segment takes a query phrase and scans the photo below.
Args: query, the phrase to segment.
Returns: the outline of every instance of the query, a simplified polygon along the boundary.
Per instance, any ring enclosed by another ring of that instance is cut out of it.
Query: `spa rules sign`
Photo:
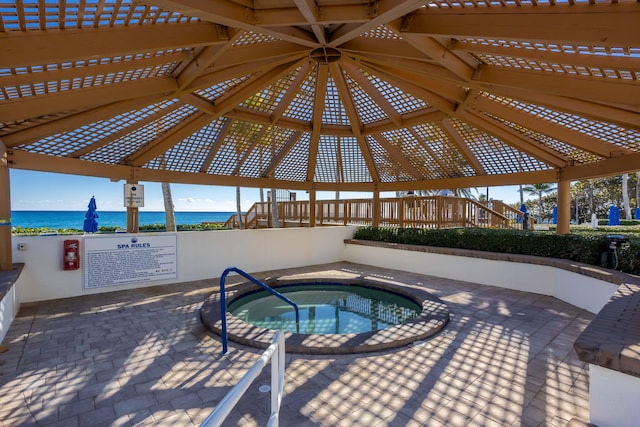
[[[176,247],[177,237],[174,233],[167,235],[148,235],[107,236],[86,237],[84,241],[83,284],[85,289],[164,280],[177,278],[177,262]]]

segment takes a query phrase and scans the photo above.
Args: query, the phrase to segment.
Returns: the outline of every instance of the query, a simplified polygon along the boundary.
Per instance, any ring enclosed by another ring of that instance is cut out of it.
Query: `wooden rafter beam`
[[[387,115],[393,124],[397,126],[402,126],[402,117],[393,107],[389,101],[381,94],[379,90],[362,72],[351,60],[342,60],[342,66],[348,73],[369,96]]]
[[[294,3],[300,12],[311,26],[312,30],[320,44],[325,45],[327,42],[324,26],[318,23],[320,16],[319,10],[315,0],[294,0]]]
[[[391,60],[382,56],[372,55],[362,56],[358,54],[352,54],[353,58],[360,64],[375,66],[382,66],[386,67],[391,65],[395,68],[408,71],[430,78],[462,85],[468,84],[446,68],[440,65],[434,63],[430,63],[399,58]]]
[[[640,111],[637,112],[584,100],[574,98],[567,96],[554,95],[546,93],[542,93],[532,90],[498,87],[492,87],[493,93],[505,97],[520,100],[525,103],[529,103],[546,107],[553,110],[559,111],[563,111],[568,113],[590,118],[594,120],[612,123],[632,129],[640,129]]]
[[[227,26],[269,35],[273,37],[310,47],[319,47],[318,42],[309,34],[295,27],[285,27],[281,32],[267,26],[259,26],[260,16],[253,10],[236,3],[224,0],[149,0],[148,3],[164,9],[176,11],[188,16],[196,16],[203,20]],[[300,16],[299,21],[306,22],[297,9],[293,8],[290,12],[296,13]],[[286,13],[283,9],[281,17]],[[283,21],[278,25],[285,25]]]
[[[274,8],[272,0],[268,0],[271,7],[262,7],[254,2],[254,8],[252,11],[253,20],[258,27],[306,26],[315,23],[321,25],[326,25],[350,23],[365,23],[370,16],[368,12],[369,8],[361,4],[338,4],[340,3],[318,5],[317,2],[309,0],[295,0],[280,4]],[[309,13],[303,10],[306,7],[313,11],[314,19],[308,19]],[[302,3],[302,8],[297,5]]]
[[[236,5],[218,0],[210,0],[211,6],[206,5],[201,8],[197,1],[183,2],[173,2],[173,6],[186,8],[190,5],[194,5],[194,11],[189,16],[197,16],[202,19],[237,28],[248,29],[259,33],[263,29],[271,29],[275,37],[279,36],[276,28],[299,26],[309,26],[313,23],[321,25],[328,25],[350,23],[363,23],[371,18],[374,8],[361,4],[340,4],[340,3],[317,5],[313,1],[305,0],[303,4],[300,0],[289,1],[278,4],[270,0],[268,4],[264,5],[248,1],[240,2]],[[315,19],[310,19],[305,7],[315,12]],[[161,0],[151,2],[158,5]],[[297,6],[299,2],[303,7]]]
[[[66,111],[81,110],[93,108],[138,97],[145,97],[155,95],[159,98],[167,95],[176,90],[177,86],[175,79],[166,77],[133,81],[72,90],[62,92],[39,95],[0,102],[0,117],[7,122],[31,119]]]
[[[360,128],[361,118],[356,110],[354,102],[343,74],[338,64],[334,62],[329,64],[329,69],[339,95],[350,123],[350,126],[355,136],[362,135],[362,129]]]
[[[261,175],[264,178],[268,178],[273,176],[277,167],[284,159],[291,150],[297,143],[302,135],[302,132],[298,131],[294,131],[290,136],[285,144],[278,153],[274,156],[269,164],[262,172]]]
[[[198,173],[169,171],[118,165],[105,164],[78,159],[51,156],[15,150],[8,156],[12,168],[89,176],[105,177],[115,181],[129,179],[132,175],[141,181],[154,182],[178,182],[187,184],[236,186],[262,188],[286,188],[304,190],[309,189],[309,183],[300,181],[216,175],[202,172]],[[330,183],[314,183],[318,191],[372,191],[376,188],[381,191],[415,190],[415,188],[430,189],[474,187],[489,185],[512,185],[524,182],[531,183],[554,182],[558,180],[558,173],[555,169],[546,171],[522,173],[509,175],[489,175],[482,177],[463,177],[447,179],[401,182],[377,183],[344,183],[337,185]]]
[[[471,89],[468,89],[466,94],[462,102],[458,103],[456,107],[456,112],[466,109],[468,105],[472,104],[476,99],[479,95],[480,93],[478,90],[470,88]]]
[[[387,27],[392,30],[404,38],[405,42],[421,52],[426,56],[442,66],[464,81],[469,81],[472,77],[475,70],[478,64],[477,61],[464,54],[460,55],[450,50],[449,46],[444,44],[435,38],[416,35],[401,31],[401,20],[397,19],[388,23]]]
[[[13,150],[9,156],[12,168],[36,171],[59,173],[87,176],[104,177],[115,181],[127,179],[132,175],[132,169],[130,166],[109,164],[89,161],[73,158],[59,157],[17,150]]]
[[[24,85],[28,85],[47,82],[60,82],[66,80],[82,79],[88,77],[113,75],[118,73],[131,72],[137,70],[142,70],[174,63],[179,63],[188,59],[190,54],[184,52],[176,52],[163,55],[149,57],[145,58],[107,63],[102,63],[89,66],[78,66],[70,68],[60,68],[52,70],[19,74],[11,74],[0,77],[0,87],[4,87]]]
[[[382,135],[378,134],[372,136],[378,143],[388,154],[391,159],[417,180],[424,180],[425,178],[423,174],[417,169],[397,147],[390,142]]]
[[[640,164],[640,153],[635,153],[626,155],[614,157],[602,160],[595,163],[590,163],[582,165],[568,166],[560,170],[560,180],[579,180],[591,178],[637,172]]]
[[[366,140],[363,135],[360,126],[361,120],[356,110],[354,101],[349,90],[348,85],[342,72],[337,63],[330,63],[329,67],[338,91],[338,93],[342,101],[354,135],[359,146],[366,165],[370,175],[375,183],[380,181],[372,154]]]
[[[431,158],[439,167],[444,175],[451,177],[454,176],[452,172],[436,153],[434,153],[432,149],[414,129],[410,128],[408,131],[422,148],[428,153]]]
[[[640,122],[638,116],[640,108],[635,111],[631,108],[626,109],[589,100],[575,98],[576,91],[568,91],[561,88],[565,83],[558,81],[555,87],[559,87],[562,94],[557,94],[541,91],[534,84],[527,84],[524,78],[528,76],[517,72],[511,72],[513,75],[511,79],[516,85],[520,83],[521,87],[499,85],[500,77],[495,77],[496,84],[486,82],[480,79],[463,82],[442,72],[443,68],[428,64],[421,64],[416,61],[407,61],[399,59],[393,61],[393,65],[412,72],[429,76],[439,80],[444,80],[471,88],[476,91],[489,91],[509,97],[531,102],[540,105],[545,105],[552,109],[565,111],[599,120],[615,123],[631,128],[640,128]],[[380,65],[386,65],[390,62],[378,57],[370,56],[356,61],[357,66],[369,64],[373,67]],[[591,79],[580,84],[589,89]],[[619,82],[617,86],[624,86],[630,82]],[[566,76],[565,82],[572,78]]]
[[[279,65],[257,76],[236,87],[215,102],[214,108],[218,115],[223,115],[235,108],[239,104],[262,89],[267,87],[297,68],[303,65],[305,59]]]
[[[205,47],[184,67],[176,77],[177,83],[178,81],[179,90],[183,90],[188,86],[199,76],[204,73],[207,68],[216,61],[222,58],[231,47],[236,40],[242,36],[243,32],[238,30],[233,36],[229,37],[227,27],[216,26],[219,32],[224,28],[224,32],[227,34],[228,42],[222,45],[214,45]]]
[[[515,131],[502,123],[467,110],[459,114],[460,118],[475,127],[494,136],[503,142],[538,159],[543,162],[557,168],[565,167],[571,163],[570,159],[560,153],[556,152],[541,144]]]
[[[402,116],[402,127],[410,127],[426,123],[436,122],[448,116],[447,114],[441,111],[432,108],[425,110],[421,110],[415,113]],[[365,126],[363,130],[363,135],[371,135],[393,130],[397,128],[397,125],[391,121],[384,122],[376,122]]]
[[[464,88],[456,84],[442,80],[428,77],[428,76],[405,69],[396,64],[384,65],[375,64],[370,67],[379,72],[383,72],[385,76],[392,77],[396,81],[402,81],[416,88],[421,88],[438,95],[440,97],[451,101],[456,104],[463,102],[467,93]]]
[[[59,157],[14,150],[9,156],[12,168],[38,171],[101,177],[109,178],[113,181],[127,180],[134,176],[140,181],[155,182],[167,182],[202,185],[236,186],[262,188],[287,188],[296,190],[305,190],[309,188],[309,184],[305,182],[289,180],[280,180],[265,178],[255,178],[221,175],[206,173],[181,172],[158,169],[143,168],[124,165],[105,164],[73,158]]]
[[[448,117],[447,119],[442,119],[440,123],[440,128],[442,129],[464,158],[468,162],[478,175],[486,175],[486,171],[482,165],[458,131],[455,128]]]
[[[162,117],[170,113],[185,105],[181,102],[176,102],[165,108],[160,109],[141,120],[133,122],[119,130],[106,137],[89,144],[82,148],[68,154],[67,157],[73,157],[77,158],[112,143],[117,140],[126,136]]]
[[[307,182],[314,182],[315,171],[317,160],[319,140],[322,128],[322,118],[329,72],[328,66],[325,64],[317,64],[318,70],[316,80],[315,95],[312,120],[312,129],[309,147],[309,154],[307,170]]]
[[[9,146],[15,146],[23,144],[29,144],[49,136],[77,129],[108,117],[112,117],[120,115],[136,109],[142,108],[165,100],[165,98],[154,96],[149,96],[117,102],[98,107],[78,113],[69,115],[61,118],[53,119],[2,136],[3,141]]]
[[[233,46],[230,44],[224,55],[218,58],[208,71],[213,70],[218,70],[230,67],[268,60],[279,60],[286,58],[307,56],[309,52],[308,48],[285,41],[280,40],[265,44],[260,44],[241,45]]]
[[[199,174],[169,171],[153,170],[147,168],[143,168],[138,171],[136,176],[141,180],[148,181],[167,182],[181,182],[199,185],[213,185],[237,187],[260,188],[284,188],[294,190],[309,190],[309,183],[291,180],[282,180],[270,178],[257,178],[237,176],[212,174],[209,173],[205,174],[201,173]]]
[[[265,125],[271,125],[275,124],[270,115],[267,113],[242,108],[238,107],[226,113],[225,116],[230,118]],[[278,126],[302,132],[312,132],[312,124],[308,122],[304,122],[282,118],[277,121]],[[335,134],[339,133],[343,135],[350,135],[350,131],[345,125],[340,132],[334,131]]]
[[[278,123],[284,113],[294,98],[302,84],[309,74],[311,70],[311,66],[310,62],[305,62],[302,66],[285,92],[277,105],[271,114],[271,122],[275,124]]]
[[[473,81],[487,88],[498,86],[507,88],[511,87],[562,96],[571,97],[588,101],[616,106],[628,106],[632,108],[640,108],[640,82],[619,79],[615,81],[602,78],[591,78],[572,75],[559,75],[543,72],[530,72],[510,70],[495,66],[480,66]]]
[[[280,66],[284,64],[290,64],[296,61],[301,61],[300,64],[304,63],[300,59],[306,59],[306,53],[300,53],[282,57],[275,60],[267,59],[255,62],[248,63],[226,68],[219,70],[215,69],[200,76],[192,81],[190,85],[180,92],[187,93],[200,89],[211,87],[226,81],[254,74],[262,74]]]
[[[477,54],[485,54],[494,56],[515,58],[521,60],[528,60],[553,64],[557,64],[633,71],[640,71],[640,58],[633,56],[603,55],[575,53],[568,51],[559,52],[548,49],[539,49],[482,43],[476,43],[457,41],[452,41],[449,48],[455,52],[467,52]]]
[[[527,113],[510,107],[482,96],[476,99],[472,107],[472,109],[487,113],[503,119],[538,133],[543,134],[570,145],[586,151],[601,157],[609,157],[623,153],[630,153],[630,151],[618,146],[607,143],[597,138],[588,136],[582,133],[532,114]]]
[[[262,188],[284,188],[306,190],[310,188],[308,182],[267,178],[255,178],[217,175],[205,173],[195,173],[158,170],[120,165],[105,164],[78,159],[59,157],[14,150],[8,156],[12,168],[108,178],[114,181],[129,179],[132,175],[141,181],[154,182],[178,182],[188,184],[234,186]],[[515,185],[523,182],[532,183],[545,183],[558,181],[560,176],[557,170],[550,170],[503,175],[488,175],[480,177],[461,177],[446,179],[401,182],[373,183],[343,183],[339,185],[331,183],[315,183],[317,191],[372,191],[376,188],[380,191],[393,191],[423,189],[457,188],[504,185]],[[623,161],[626,167],[630,163],[638,164],[640,155],[627,160],[623,157],[606,160],[609,164],[599,168],[574,167],[563,170],[564,174],[572,173],[576,175],[583,172],[587,174],[590,170],[606,170],[615,169],[614,161]]]
[[[214,118],[201,112],[196,112],[177,125],[168,130],[164,133],[124,159],[125,164],[136,167],[143,166],[153,159],[159,156],[203,127],[209,124]]]
[[[576,85],[572,78],[566,77],[561,80],[552,80],[550,75],[546,85],[554,88],[559,94],[542,91],[534,84],[529,84],[525,78],[530,75],[523,72],[504,71],[511,77],[508,81],[521,87],[500,85],[502,74],[494,76],[491,83],[481,78],[465,82],[450,78],[431,65],[421,65],[415,61],[406,61],[399,59],[392,62],[394,67],[418,74],[424,74],[439,80],[444,80],[470,88],[476,91],[488,91],[501,94],[505,96],[548,106],[556,110],[562,110],[604,121],[615,123],[632,128],[638,128],[640,124],[638,117],[638,112],[633,111],[632,107],[623,108],[601,103],[596,100],[576,99],[577,90],[568,90],[562,87],[568,84]],[[386,66],[389,62],[373,57],[361,58],[359,65],[369,64],[373,67]],[[596,96],[607,88],[598,89],[598,80],[593,80],[596,84],[592,90],[591,85],[592,79],[577,83],[584,87]],[[617,92],[621,92],[620,86],[629,86],[629,81],[615,83],[611,81],[610,85],[617,84]],[[612,101],[615,96],[607,96],[607,101]],[[500,73],[505,70],[497,69],[495,73]],[[542,75],[543,80],[548,77]]]
[[[328,45],[331,47],[337,47],[346,42],[366,32],[415,10],[418,9],[428,2],[428,0],[379,0],[369,6],[368,12],[372,17],[363,24],[352,26],[344,26],[333,32],[330,37],[330,41]]]
[[[378,66],[370,67],[363,64],[362,68],[366,71],[383,78],[400,89],[421,100],[448,114],[453,114],[456,107],[456,103],[442,97],[435,93],[397,76],[386,71]]]
[[[562,4],[512,7],[466,8],[463,14],[458,8],[432,9],[417,12],[407,17],[403,22],[400,30],[402,34],[407,34],[458,39],[468,38],[525,40],[531,42],[607,46],[615,47],[640,45],[640,33],[637,28],[640,17],[640,10],[636,2],[628,3]]]
[[[229,134],[233,120],[225,118],[223,124],[215,137],[214,141],[211,144],[210,149],[200,168],[200,173],[207,173],[210,166],[228,134]]]
[[[0,44],[2,48],[2,66],[8,68],[64,63],[97,58],[109,58],[144,52],[157,52],[175,49],[210,45],[228,42],[218,36],[215,25],[206,23],[179,23],[148,26],[127,26],[56,30],[15,32],[0,32]]]
[[[436,122],[446,117],[446,113],[432,109],[427,109],[402,116],[402,125],[405,127],[415,126],[424,123]],[[274,123],[270,115],[252,110],[236,108],[225,114],[226,117],[264,125],[272,125]],[[377,122],[364,126],[362,133],[366,136],[396,129],[397,125],[389,120]],[[195,106],[208,114],[215,115],[216,113],[209,102],[201,98],[194,95],[184,95],[179,98],[184,102]],[[282,118],[276,123],[282,127],[297,130],[303,132],[311,132],[313,128],[311,123]],[[320,134],[345,137],[352,136],[352,132],[349,126],[331,125],[323,125]]]
[[[260,142],[267,130],[267,126],[263,126],[258,132],[255,136],[253,140],[246,149],[242,155],[232,173],[232,175],[238,175],[242,167],[252,153],[255,148]]]
[[[524,182],[533,184],[538,183],[558,182],[558,170],[552,169],[548,170],[533,172],[526,172],[504,175],[486,175],[478,177],[461,177],[438,179],[431,179],[420,181],[396,182],[380,183],[378,186],[380,191],[403,191],[414,190],[418,188],[426,190],[437,190],[445,188],[464,188],[490,186],[497,186],[516,185]]]
[[[373,55],[387,58],[399,58],[416,61],[423,61],[434,62],[426,55],[420,50],[414,47],[405,41],[397,39],[382,39],[358,37],[341,45],[339,50],[351,54],[355,54],[363,56]]]
[[[336,149],[335,153],[336,161],[336,177],[335,181],[341,183],[345,182],[344,172],[344,168],[342,155],[341,142],[341,138],[337,137],[336,140]]]
[[[502,75],[493,77],[495,83],[484,82],[482,78],[463,83],[459,81],[458,83],[478,91],[488,91],[501,94],[505,96],[548,106],[553,109],[566,111],[600,120],[616,123],[629,128],[640,128],[639,113],[632,110],[604,104],[597,101],[575,98],[577,91],[566,90],[563,86],[567,84],[575,84],[569,76],[560,81],[548,81],[548,86],[555,82],[555,89],[563,94],[556,94],[542,91],[533,84],[527,84],[524,73],[510,72],[512,84],[518,84],[522,87],[500,85]],[[438,80],[446,80],[452,83],[457,82],[442,74],[436,75],[437,70],[413,61],[404,61],[400,59],[392,62],[394,66],[416,73],[434,77]],[[390,61],[381,61],[377,58],[369,57],[358,63],[364,65],[369,64],[373,67],[386,64]],[[591,80],[578,83],[596,95],[607,89],[596,91],[597,85],[591,90]],[[616,87],[627,86],[629,82],[618,82]],[[609,101],[616,97],[608,96]],[[495,70],[500,73],[503,70]],[[543,74],[542,78],[547,78]]]

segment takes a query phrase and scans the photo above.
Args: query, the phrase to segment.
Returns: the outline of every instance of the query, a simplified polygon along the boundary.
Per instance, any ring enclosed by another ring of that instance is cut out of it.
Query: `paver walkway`
[[[325,356],[287,355],[285,395],[281,412],[281,426],[564,426],[574,417],[588,420],[588,370],[572,350],[573,341],[594,316],[555,298],[349,263],[348,262],[255,274],[259,277],[299,274],[356,273],[427,288],[448,304],[453,316],[444,332],[426,342],[386,352],[355,355]],[[23,305],[4,341],[10,351],[0,354],[0,426],[118,426],[129,425],[182,426],[198,425],[254,362],[262,352],[230,343],[230,354],[222,357],[220,339],[202,327],[196,310],[218,283],[211,280],[95,295]],[[266,369],[224,425],[263,426],[268,418],[270,395],[258,392],[259,384],[269,384],[270,369]],[[229,276],[230,283],[240,280]]]

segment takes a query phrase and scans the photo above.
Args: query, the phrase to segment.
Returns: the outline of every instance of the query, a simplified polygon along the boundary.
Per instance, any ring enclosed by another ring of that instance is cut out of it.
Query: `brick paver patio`
[[[588,420],[588,369],[575,355],[572,343],[594,316],[555,298],[349,263],[334,264],[260,273],[258,277],[302,274],[360,274],[425,287],[447,303],[453,317],[444,332],[427,341],[387,352],[332,356],[287,355],[285,394],[281,411],[281,426],[565,426],[573,417]],[[211,280],[95,295],[23,305],[4,342],[10,350],[0,354],[0,425],[5,426],[107,426],[148,425],[185,426],[198,425],[258,358],[261,351],[231,343],[229,355],[221,356],[220,339],[201,326],[197,309],[218,283]],[[266,369],[231,415],[226,425],[263,426],[268,418],[270,394],[258,392],[259,385],[269,383],[270,369]]]

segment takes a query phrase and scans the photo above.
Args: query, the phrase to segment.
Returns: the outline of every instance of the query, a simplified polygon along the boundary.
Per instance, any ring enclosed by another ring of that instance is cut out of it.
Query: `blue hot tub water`
[[[359,285],[319,284],[308,283],[276,288],[276,290],[299,305],[300,317],[299,331],[296,327],[294,308],[266,291],[258,291],[241,297],[231,303],[228,310],[232,315],[253,325],[270,329],[287,331],[304,334],[335,334],[358,333],[379,330],[408,321],[421,315],[422,307],[414,301],[394,293]]]

